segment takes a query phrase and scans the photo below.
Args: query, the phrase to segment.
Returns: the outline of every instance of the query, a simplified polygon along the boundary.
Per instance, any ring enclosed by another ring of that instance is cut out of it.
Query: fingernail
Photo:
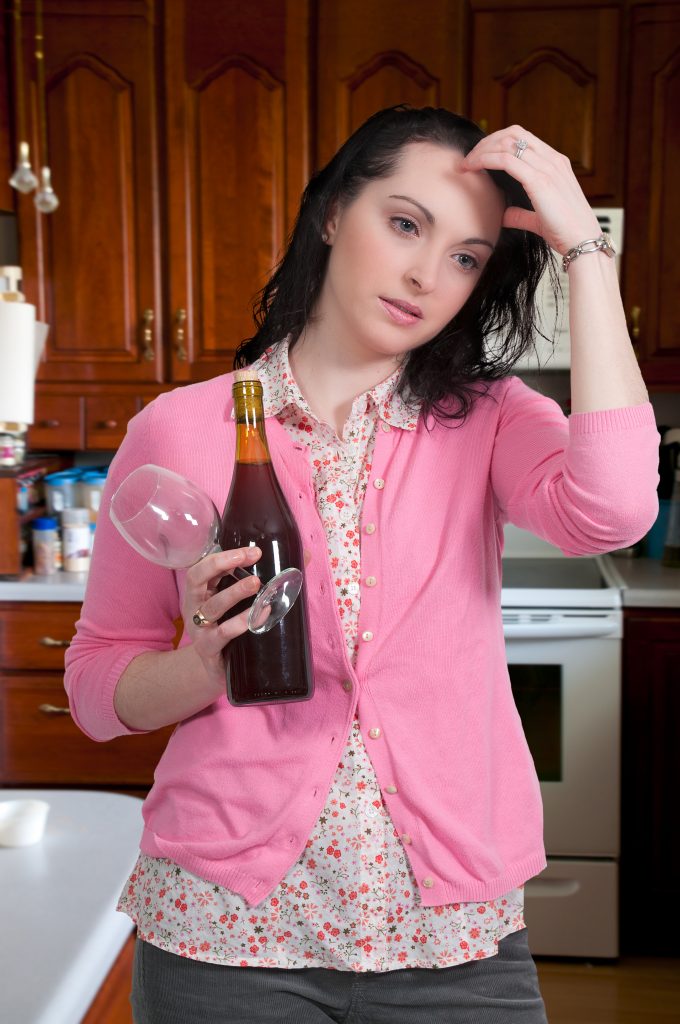
[[[259,547],[255,546],[249,549],[250,556],[252,557],[260,557],[262,553],[261,549]]]

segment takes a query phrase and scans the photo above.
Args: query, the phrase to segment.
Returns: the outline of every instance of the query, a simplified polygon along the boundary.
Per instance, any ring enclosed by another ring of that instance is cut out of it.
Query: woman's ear
[[[334,201],[329,210],[329,212],[322,235],[322,239],[325,244],[333,244],[334,238],[337,231],[339,218],[338,211],[338,202]]]

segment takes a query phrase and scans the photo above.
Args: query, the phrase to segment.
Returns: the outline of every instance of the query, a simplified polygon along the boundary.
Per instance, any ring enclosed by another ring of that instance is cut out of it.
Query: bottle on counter
[[[219,545],[223,550],[256,545],[262,550],[262,557],[253,567],[253,572],[265,583],[283,569],[293,567],[303,570],[303,548],[296,524],[272,466],[265,429],[262,383],[250,370],[240,370],[235,373],[233,388],[236,423],[235,463],[231,486],[222,518]],[[255,634],[247,632],[230,642],[223,650],[228,699],[232,705],[273,704],[306,700],[312,697],[314,689],[304,585],[300,596],[284,617],[268,632]],[[232,615],[248,608],[251,601],[245,601],[227,614]],[[228,575],[220,582],[220,589],[234,583]]]
[[[32,521],[32,540],[34,571],[36,575],[51,575],[59,571],[61,567],[61,547],[58,524],[56,520],[50,517],[38,517]]]
[[[680,568],[680,468],[675,468],[674,485],[670,500],[667,529],[664,548],[661,562],[664,566]]]
[[[63,567],[66,572],[84,572],[89,570],[91,557],[91,544],[90,513],[87,508],[72,507],[63,509],[61,514],[62,524]]]

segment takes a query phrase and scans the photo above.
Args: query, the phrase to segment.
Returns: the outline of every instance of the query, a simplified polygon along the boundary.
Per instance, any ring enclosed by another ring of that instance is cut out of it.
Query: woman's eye
[[[417,235],[418,233],[417,225],[411,219],[404,217],[393,217],[390,221],[396,231],[403,234],[413,235]]]
[[[453,258],[458,262],[460,267],[465,271],[469,271],[477,269],[479,268],[479,262],[476,257],[466,253],[459,253]]]

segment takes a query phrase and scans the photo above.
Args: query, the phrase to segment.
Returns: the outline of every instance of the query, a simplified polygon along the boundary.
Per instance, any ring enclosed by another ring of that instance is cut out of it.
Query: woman
[[[500,610],[502,527],[508,521],[535,532],[571,555],[605,552],[639,540],[656,518],[658,432],[626,330],[613,260],[567,159],[518,125],[486,136],[475,125],[444,110],[397,107],[370,117],[308,185],[287,253],[261,296],[257,334],[239,348],[238,363],[255,365],[263,382],[271,455],[303,536],[316,687],[312,702],[235,709],[226,700],[220,651],[246,628],[244,613],[216,622],[253,590],[248,581],[216,588],[227,567],[258,558],[246,549],[210,555],[185,573],[173,574],[139,559],[101,516],[86,599],[67,661],[66,683],[75,722],[97,741],[178,722],[145,804],[140,857],[119,904],[139,925],[132,998],[136,1022],[455,1022],[532,1024],[546,1020],[523,921],[523,883],[545,867],[539,785],[509,688]],[[163,395],[135,418],[110,470],[108,495],[137,464],[159,462],[196,480],[221,507],[228,491],[234,444],[229,375]],[[572,416],[509,374],[514,362],[533,343],[535,287],[549,262],[549,248],[569,257],[572,358]],[[182,645],[172,651],[173,622],[183,615]]]

